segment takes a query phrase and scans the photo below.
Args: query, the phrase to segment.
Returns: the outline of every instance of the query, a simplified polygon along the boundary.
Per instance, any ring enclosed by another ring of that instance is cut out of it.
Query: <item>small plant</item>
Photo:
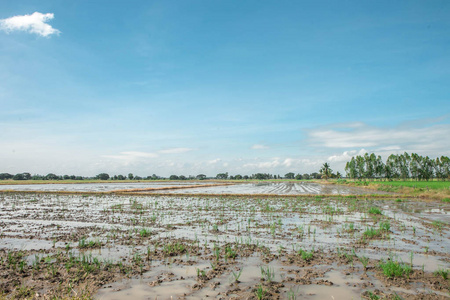
[[[233,269],[231,272],[235,282],[238,283],[239,283],[239,279],[242,273],[243,269],[242,268],[237,272],[236,273]]]
[[[436,276],[440,276],[445,280],[449,279],[448,278],[448,273],[449,273],[448,269],[442,269],[440,268],[434,272],[435,277]]]
[[[382,215],[382,211],[377,207],[370,207],[368,211],[369,214]]]
[[[442,230],[443,226],[443,222],[438,220],[434,221],[433,221],[431,225],[440,231]]]
[[[389,261],[380,263],[380,267],[382,270],[384,275],[389,278],[399,277],[403,277],[404,275],[409,276],[409,275],[412,271],[412,269],[409,265],[395,261],[389,260]]]
[[[372,227],[368,227],[364,233],[363,232],[364,237],[370,238],[374,238],[379,236],[381,235],[380,231],[375,229]]]
[[[143,237],[147,237],[151,235],[152,233],[151,229],[143,228],[139,231],[140,236]]]
[[[293,287],[291,287],[288,292],[287,294],[287,298],[290,300],[295,300],[297,299],[293,289],[291,288]]]
[[[401,298],[398,294],[394,292],[394,295],[392,295],[392,299],[395,300],[403,300],[403,298]]]
[[[368,258],[364,256],[360,256],[359,259],[362,264],[364,268],[365,271],[367,268],[367,267],[369,260]]]
[[[274,279],[275,275],[275,273],[274,269],[268,266],[267,267],[261,266],[260,268],[261,272],[261,275],[263,279],[269,282],[270,282]]]
[[[231,248],[232,247],[226,246],[225,249],[225,256],[228,258],[234,258],[232,259],[236,258],[237,254],[236,251]]]
[[[303,260],[308,261],[312,260],[313,258],[313,252],[308,252],[302,249],[301,248],[298,252],[298,253],[301,257]]]
[[[367,291],[367,295],[370,300],[378,300],[381,298],[370,291]]]
[[[196,268],[197,276],[198,279],[202,279],[206,278],[206,274],[205,270],[201,270],[198,268]]]
[[[390,224],[387,220],[386,222],[381,222],[379,226],[380,226],[380,231],[385,232],[389,232],[390,230]]]
[[[84,238],[80,239],[78,245],[79,249],[92,248],[101,247],[102,245],[100,241],[96,240],[95,241],[93,240],[88,241],[83,237]]]
[[[259,285],[256,290],[255,292],[256,298],[260,300],[263,299],[266,293],[266,292],[263,287],[262,285]]]

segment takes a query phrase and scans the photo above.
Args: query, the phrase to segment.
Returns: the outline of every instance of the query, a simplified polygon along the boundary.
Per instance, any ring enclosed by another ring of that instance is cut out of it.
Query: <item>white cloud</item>
[[[138,159],[143,158],[153,158],[158,157],[158,154],[154,153],[144,152],[131,151],[128,151],[124,152],[120,152],[120,154],[118,155],[103,155],[103,157],[108,158],[116,159],[120,160],[129,161]]]
[[[46,37],[53,34],[59,34],[60,31],[45,23],[54,18],[54,13],[49,13],[43,14],[35,11],[32,15],[20,15],[0,20],[0,29],[8,33],[14,31],[23,31],[36,34],[42,36]]]
[[[179,154],[188,152],[194,150],[190,148],[170,148],[172,149],[167,149],[158,151],[159,153],[166,154]]]
[[[301,159],[295,158],[282,158],[276,157],[269,160],[265,161],[250,162],[243,165],[243,169],[246,170],[246,169],[259,171],[264,172],[276,172],[290,170],[290,169],[295,170],[303,170],[307,169],[309,170],[315,166],[319,165],[324,160],[318,159],[320,160]]]
[[[338,148],[357,149],[365,148],[371,151],[402,151],[421,152],[434,150],[438,156],[447,153],[450,148],[450,139],[446,138],[450,136],[450,124],[435,124],[427,126],[421,125],[417,126],[399,126],[392,128],[375,127],[366,125],[361,123],[354,123],[352,124],[343,124],[310,130],[307,132],[310,143],[314,146],[334,149]]]
[[[258,150],[264,149],[268,149],[269,147],[265,145],[260,144],[256,144],[252,146],[251,149]]]
[[[361,156],[368,152],[364,149],[362,149],[358,151],[356,150],[345,151],[341,154],[331,155],[333,156],[328,157],[328,161],[331,162],[345,162],[350,161],[352,157],[359,155]]]
[[[218,158],[216,159],[207,161],[208,164],[216,164],[222,161],[222,160]]]

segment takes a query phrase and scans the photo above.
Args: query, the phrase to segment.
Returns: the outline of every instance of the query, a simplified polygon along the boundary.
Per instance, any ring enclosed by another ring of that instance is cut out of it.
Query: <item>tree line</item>
[[[373,153],[367,153],[362,156],[360,155],[352,157],[350,161],[346,163],[345,170],[347,177],[354,179],[363,179],[372,180],[376,179],[387,180],[399,179],[406,180],[410,179],[417,180],[430,180],[434,178],[442,180],[446,180],[450,178],[450,159],[445,156],[438,157],[434,159],[427,156],[422,156],[415,153],[409,154],[406,152],[402,154],[391,154],[384,162],[380,156]]]
[[[0,180],[81,180],[116,180],[120,181],[127,180],[200,180],[212,179],[225,180],[260,180],[283,179],[302,180],[315,179],[319,179],[323,178],[322,169],[320,172],[306,173],[302,174],[298,173],[296,174],[292,172],[287,173],[283,176],[275,174],[265,173],[258,173],[250,175],[229,175],[228,172],[223,173],[219,173],[214,177],[209,177],[203,174],[199,174],[195,176],[191,175],[187,176],[181,175],[171,175],[167,177],[158,176],[154,174],[150,176],[143,177],[135,175],[131,173],[127,175],[110,175],[107,173],[101,173],[93,177],[87,177],[72,175],[57,175],[53,173],[50,173],[46,175],[37,175],[39,174],[32,175],[28,172],[15,174],[5,173],[0,173]],[[330,175],[329,177],[336,177],[335,173]],[[339,172],[336,173],[341,177],[340,176]]]

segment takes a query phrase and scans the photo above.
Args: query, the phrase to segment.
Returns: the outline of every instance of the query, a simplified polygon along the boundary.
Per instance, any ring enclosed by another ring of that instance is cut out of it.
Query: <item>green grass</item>
[[[298,253],[302,258],[303,260],[308,261],[312,260],[313,258],[313,252],[308,252],[304,250],[300,249],[298,252]]]
[[[408,276],[412,271],[412,270],[411,266],[406,264],[395,261],[390,260],[385,262],[381,262],[379,266],[382,270],[384,275],[389,278],[399,277]]]
[[[97,248],[102,246],[102,244],[100,241],[96,240],[89,240],[89,241],[84,238],[83,238],[79,240],[78,247],[80,249],[93,248]]]
[[[434,272],[435,277],[436,276],[440,276],[445,280],[449,279],[448,278],[448,276],[449,270],[445,269],[443,269],[439,268],[438,270]]]
[[[420,189],[437,189],[435,190],[444,189],[449,189],[450,187],[450,181],[378,181],[374,182],[371,182],[371,184],[377,184],[386,186],[399,187],[419,188]]]
[[[382,213],[381,209],[380,209],[377,207],[370,207],[368,211],[369,214],[372,214],[381,215]]]

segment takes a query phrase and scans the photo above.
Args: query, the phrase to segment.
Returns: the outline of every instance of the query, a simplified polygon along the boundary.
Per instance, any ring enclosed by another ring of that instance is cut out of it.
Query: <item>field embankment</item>
[[[450,197],[450,181],[360,181],[339,180],[335,181],[331,181],[328,183],[337,184],[343,184],[353,186],[363,187],[369,189],[380,191],[397,193],[405,196],[417,198],[429,198],[438,200],[449,201]]]

